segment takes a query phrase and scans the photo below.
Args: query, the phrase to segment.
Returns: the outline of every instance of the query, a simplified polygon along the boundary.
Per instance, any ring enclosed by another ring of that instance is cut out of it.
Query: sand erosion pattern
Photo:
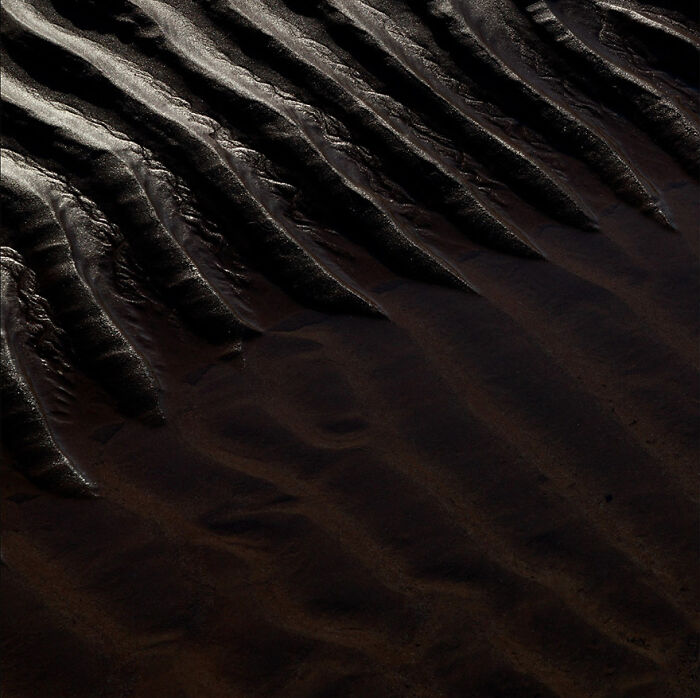
[[[697,183],[700,136],[697,110],[698,16],[681,4],[602,0],[549,2],[186,0],[4,0],[2,278],[3,448],[14,468],[9,504],[21,526],[7,536],[4,573],[14,608],[29,617],[31,641],[15,646],[8,685],[28,686],[27,652],[34,652],[62,695],[142,695],[264,695],[687,696],[693,681],[694,625],[697,413]],[[101,548],[113,527],[121,530],[116,551]],[[61,655],[85,657],[86,671],[69,667]]]

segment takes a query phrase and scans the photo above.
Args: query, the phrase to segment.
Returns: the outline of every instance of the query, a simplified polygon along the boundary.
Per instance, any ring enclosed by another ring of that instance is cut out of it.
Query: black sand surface
[[[3,0],[2,129],[2,689],[4,698],[291,697],[690,698],[698,688],[698,318],[699,20],[696,2],[618,0]]]

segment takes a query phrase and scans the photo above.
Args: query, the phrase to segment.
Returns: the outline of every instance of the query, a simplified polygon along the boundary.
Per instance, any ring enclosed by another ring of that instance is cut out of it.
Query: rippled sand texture
[[[698,688],[698,330],[699,10],[680,0],[108,0],[3,0],[2,163],[3,690],[6,698],[23,697],[532,697],[687,698]]]

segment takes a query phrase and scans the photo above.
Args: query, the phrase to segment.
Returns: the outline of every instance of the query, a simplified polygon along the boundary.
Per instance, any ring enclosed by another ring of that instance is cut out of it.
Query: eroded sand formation
[[[427,0],[3,0],[2,315],[4,494],[5,678],[7,696],[690,696],[697,652],[698,244],[698,10],[692,3],[621,0]]]

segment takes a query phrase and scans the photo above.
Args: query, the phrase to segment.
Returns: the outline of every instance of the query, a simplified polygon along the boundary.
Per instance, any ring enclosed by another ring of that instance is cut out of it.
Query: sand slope
[[[4,0],[2,180],[3,691],[5,696],[290,696],[660,697],[693,695],[698,679],[698,164],[698,12],[680,2],[395,0]]]

